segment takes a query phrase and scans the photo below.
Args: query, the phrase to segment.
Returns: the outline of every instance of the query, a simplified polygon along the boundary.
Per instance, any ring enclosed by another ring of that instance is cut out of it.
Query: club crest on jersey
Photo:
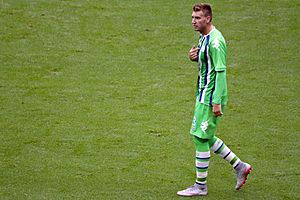
[[[208,121],[210,120],[207,120],[201,123],[201,128],[204,134],[205,132],[206,134],[206,131],[208,127]]]
[[[219,49],[220,45],[219,40],[217,38],[213,40],[215,41],[212,42],[212,47],[218,49],[216,50],[220,51],[220,47]]]

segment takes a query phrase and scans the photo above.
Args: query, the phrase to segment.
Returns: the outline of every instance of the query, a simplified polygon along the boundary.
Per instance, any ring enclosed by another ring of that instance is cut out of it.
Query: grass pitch
[[[0,5],[0,149],[0,199],[180,199],[175,192],[192,184],[195,179],[194,166],[194,145],[188,133],[192,118],[197,70],[196,65],[188,60],[187,53],[192,44],[196,44],[198,37],[191,27],[191,8],[195,1],[125,1],[111,0],[91,1],[1,0]],[[229,104],[217,134],[242,159],[252,164],[254,169],[246,186],[239,192],[234,191],[235,175],[230,166],[216,155],[212,157],[208,178],[209,196],[204,199],[299,199],[299,141],[300,137],[299,104],[299,53],[300,4],[297,0],[274,1],[233,1],[210,1],[215,13],[213,22],[226,38],[228,46],[228,70]]]

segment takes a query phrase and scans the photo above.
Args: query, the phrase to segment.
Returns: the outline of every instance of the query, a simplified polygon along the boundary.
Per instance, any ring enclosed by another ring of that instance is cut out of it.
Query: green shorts
[[[192,126],[190,132],[193,135],[203,139],[210,139],[214,136],[217,129],[217,127],[222,117],[223,116],[216,117],[213,112],[211,106],[200,103],[197,100],[195,107],[194,113],[194,117],[192,122]],[[222,113],[224,110],[225,105],[222,105]]]

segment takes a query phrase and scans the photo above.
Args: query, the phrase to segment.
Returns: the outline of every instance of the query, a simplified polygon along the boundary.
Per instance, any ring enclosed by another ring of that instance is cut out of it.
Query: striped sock
[[[225,144],[221,139],[217,138],[213,145],[212,145],[210,149],[215,153],[219,155],[224,159],[230,163],[233,167],[235,169],[240,165],[241,161]]]
[[[209,161],[210,157],[210,151],[204,152],[202,152],[196,151],[196,172],[197,176],[196,183],[197,184],[201,186],[205,186],[206,184],[206,180],[208,172]]]

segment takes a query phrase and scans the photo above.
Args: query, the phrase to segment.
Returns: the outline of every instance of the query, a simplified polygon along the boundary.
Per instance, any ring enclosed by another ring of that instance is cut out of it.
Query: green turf
[[[192,184],[195,179],[194,166],[194,146],[189,134],[194,104],[197,73],[196,65],[188,60],[187,52],[198,38],[191,25],[191,8],[195,1],[160,1],[106,0],[94,1],[0,0],[0,7],[0,199],[180,199],[175,192]],[[214,23],[226,38],[228,46],[228,82],[230,103],[217,133],[240,158],[252,164],[254,169],[248,184],[239,192],[234,191],[235,176],[231,166],[217,156],[212,157],[208,179],[209,195],[206,199],[299,199],[300,166],[299,155],[300,126],[299,115],[299,54],[300,2],[296,0],[275,1],[268,0],[244,1],[232,0],[228,1],[211,1],[215,12]]]

